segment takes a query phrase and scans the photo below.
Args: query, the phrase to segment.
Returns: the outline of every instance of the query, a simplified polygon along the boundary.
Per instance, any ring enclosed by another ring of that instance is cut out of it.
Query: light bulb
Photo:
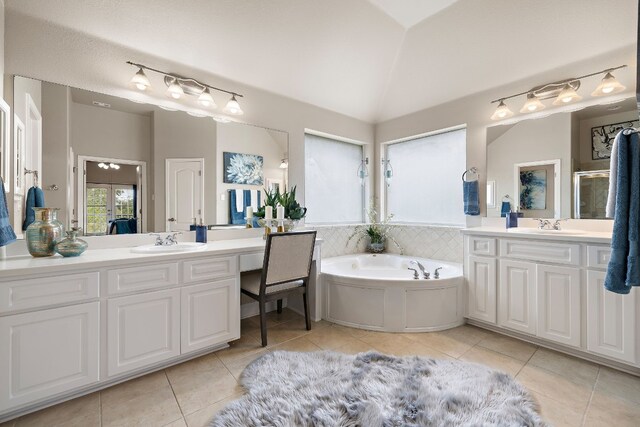
[[[532,93],[527,94],[527,100],[520,111],[522,113],[528,113],[541,110],[545,108],[544,104]]]
[[[574,101],[578,101],[583,98],[568,84],[566,84],[556,99],[553,103],[553,105],[564,105]]]
[[[199,104],[205,107],[212,108],[217,108],[217,106],[213,98],[212,97],[208,88],[205,88],[201,94],[200,95],[198,99]]]
[[[226,113],[234,115],[241,115],[244,113],[243,112],[239,104],[236,99],[235,94],[234,94],[230,100],[228,102],[223,110]]]
[[[143,69],[139,68],[138,72],[133,76],[130,82],[131,85],[135,86],[137,90],[144,91],[151,87],[150,82]]]
[[[169,86],[167,90],[167,94],[174,99],[179,99],[184,93],[182,87],[178,84],[176,79],[174,79],[172,83]]]
[[[491,120],[499,120],[508,118],[514,115],[514,113],[510,110],[509,109],[504,102],[504,100],[500,100],[500,102],[496,110],[491,117]]]
[[[608,71],[598,86],[591,95],[594,96],[602,96],[617,93],[624,91],[627,88],[621,84],[621,83]]]
[[[288,160],[286,159],[282,159],[279,168],[283,169],[287,169],[288,167]]]

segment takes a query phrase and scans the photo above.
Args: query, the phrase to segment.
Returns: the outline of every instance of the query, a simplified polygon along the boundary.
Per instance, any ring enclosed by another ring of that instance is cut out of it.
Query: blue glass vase
[[[56,244],[56,252],[57,252],[64,257],[74,257],[79,256],[87,249],[88,245],[86,241],[76,238],[81,230],[78,228],[73,228],[66,232],[67,237]]]

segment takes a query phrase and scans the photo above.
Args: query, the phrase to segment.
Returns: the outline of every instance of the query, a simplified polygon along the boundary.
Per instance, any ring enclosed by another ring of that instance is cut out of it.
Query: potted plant
[[[293,186],[290,191],[284,190],[282,194],[278,189],[272,191],[265,189],[265,204],[254,215],[259,218],[265,218],[265,206],[272,206],[274,213],[278,205],[283,206],[286,221],[285,222],[285,229],[288,231],[294,228],[297,222],[306,216],[307,209],[299,204],[296,199],[296,186]]]
[[[356,226],[353,232],[348,239],[347,246],[357,235],[356,248],[364,238],[368,238],[367,247],[367,251],[373,253],[381,253],[385,251],[387,241],[390,240],[400,251],[402,255],[403,249],[390,233],[394,226],[388,223],[393,218],[393,214],[389,215],[381,221],[378,221],[378,213],[372,204],[367,213],[369,223]]]

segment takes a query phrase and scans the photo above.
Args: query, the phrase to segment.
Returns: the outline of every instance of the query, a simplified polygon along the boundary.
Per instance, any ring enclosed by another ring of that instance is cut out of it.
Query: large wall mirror
[[[610,153],[614,137],[620,129],[631,126],[638,127],[638,108],[634,97],[611,104],[590,106],[579,111],[553,114],[541,119],[525,120],[513,124],[493,126],[487,129],[487,217],[500,217],[509,203],[513,209],[517,209],[526,217],[594,219],[604,219],[608,192]]]
[[[14,169],[14,192],[11,212],[14,228],[21,229],[25,214],[26,196],[30,188],[38,185],[44,192],[46,206],[60,208],[59,219],[68,227],[76,225],[83,228],[86,234],[101,235],[140,233],[155,231],[187,231],[195,220],[211,226],[232,226],[244,227],[246,208],[252,206],[257,209],[265,200],[264,189],[284,189],[288,183],[288,136],[286,132],[239,123],[219,123],[208,117],[196,117],[181,111],[169,111],[154,105],[137,103],[130,100],[17,76],[13,80],[14,109],[17,122],[22,124],[15,141],[21,152]]]

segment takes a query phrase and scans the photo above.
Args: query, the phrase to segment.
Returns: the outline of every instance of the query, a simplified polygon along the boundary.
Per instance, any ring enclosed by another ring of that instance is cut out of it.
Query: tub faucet
[[[419,279],[419,275],[417,270],[412,268],[408,268],[408,270],[412,270],[414,272],[413,277],[414,281],[415,280]]]
[[[434,279],[439,279],[440,275],[439,270],[440,270],[444,267],[439,267],[435,269],[434,275]]]
[[[429,279],[429,274],[426,270],[424,266],[418,261],[417,260],[413,260],[409,263],[412,264],[419,266],[418,267],[421,271],[425,279]]]

